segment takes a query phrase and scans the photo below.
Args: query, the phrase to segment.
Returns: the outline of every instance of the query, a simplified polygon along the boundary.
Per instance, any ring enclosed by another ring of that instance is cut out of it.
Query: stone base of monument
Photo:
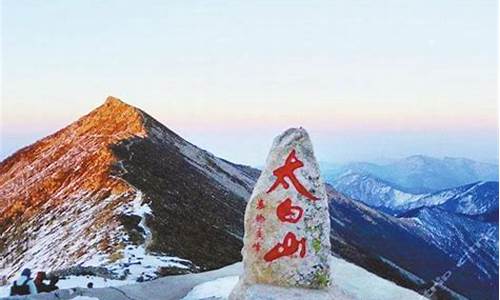
[[[284,299],[289,300],[303,300],[307,299],[322,300],[354,300],[354,298],[346,294],[342,290],[335,286],[324,289],[287,288],[283,287],[262,284],[246,285],[240,282],[233,290],[229,296],[229,300],[280,300]]]

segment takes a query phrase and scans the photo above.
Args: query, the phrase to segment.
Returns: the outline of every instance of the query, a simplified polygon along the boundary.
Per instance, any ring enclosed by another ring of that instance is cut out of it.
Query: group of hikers
[[[52,276],[48,278],[46,272],[37,272],[34,278],[31,277],[32,274],[30,269],[26,267],[22,272],[19,278],[14,281],[11,287],[10,296],[23,295],[33,295],[39,293],[46,292],[50,292],[58,289],[57,285],[56,285],[59,280],[58,276]],[[49,280],[48,284],[44,282]]]

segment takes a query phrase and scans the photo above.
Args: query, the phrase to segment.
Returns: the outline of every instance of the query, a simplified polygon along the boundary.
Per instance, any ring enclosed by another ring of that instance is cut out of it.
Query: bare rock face
[[[244,272],[237,287],[232,294],[232,299],[245,299],[241,290],[256,284],[266,284],[280,287],[318,289],[327,288],[330,284],[330,270],[328,260],[330,253],[330,244],[329,237],[330,225],[326,192],[307,132],[303,129],[291,128],[275,139],[268,157],[265,168],[260,176],[246,207],[244,245],[242,251],[244,266]]]

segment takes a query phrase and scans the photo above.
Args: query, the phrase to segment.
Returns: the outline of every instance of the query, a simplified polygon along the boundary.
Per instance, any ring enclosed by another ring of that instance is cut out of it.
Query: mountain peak
[[[103,105],[101,107],[109,108],[113,108],[115,109],[119,108],[126,109],[131,109],[138,110],[138,109],[131,105],[127,103],[116,97],[112,96],[108,96],[105,101]]]
[[[127,104],[125,103],[120,99],[116,97],[112,96],[108,96],[106,99],[105,103],[114,104]]]
[[[120,99],[113,96],[108,96],[103,104],[95,109],[94,111],[101,110],[109,110],[115,112],[127,111],[127,110],[139,112],[139,109],[125,102]]]
[[[146,131],[144,127],[144,114],[137,108],[124,102],[116,97],[109,96],[103,104],[95,109],[85,116],[81,118],[70,126],[73,131],[80,135],[94,135],[98,134],[102,137],[107,136],[107,137],[118,136],[122,137],[139,136],[146,136]]]
[[[89,261],[96,261],[115,266],[148,249],[155,253],[166,253],[185,258],[203,268],[219,267],[238,260],[240,256],[245,200],[249,195],[255,182],[256,171],[221,159],[189,143],[143,111],[114,97],[108,97],[104,103],[68,126],[19,151],[0,163],[0,255],[8,265],[1,269],[0,275],[12,276],[27,262],[33,262],[32,268],[47,270],[61,269]],[[200,246],[198,232],[211,241]],[[146,271],[156,275],[156,269],[144,265]],[[29,232],[29,240],[22,235],[20,231]],[[146,231],[152,238],[146,245]],[[185,234],[183,228],[194,228]],[[149,223],[151,231],[144,229]]]
[[[97,201],[105,198],[102,193],[122,193],[126,190],[130,190],[129,186],[109,176],[111,168],[118,160],[112,151],[111,146],[135,137],[145,138],[147,134],[143,113],[138,109],[114,97],[108,97],[104,103],[86,115],[62,129],[18,151],[0,163],[0,197],[4,201],[0,207],[0,233],[2,229],[2,223],[9,224],[8,220],[23,216],[29,220],[30,215],[24,213],[24,207],[31,207],[34,212],[49,202],[56,206],[55,202],[62,202],[78,191],[95,195],[91,198]],[[26,193],[9,193],[20,188],[26,189]],[[67,182],[71,182],[71,188],[63,189]],[[43,189],[37,188],[44,185]]]

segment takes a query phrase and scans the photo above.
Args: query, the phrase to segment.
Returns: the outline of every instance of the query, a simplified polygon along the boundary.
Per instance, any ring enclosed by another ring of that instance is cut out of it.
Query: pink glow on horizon
[[[324,131],[379,132],[396,132],[443,131],[458,132],[462,131],[466,132],[483,130],[488,131],[496,130],[497,120],[491,116],[463,115],[420,116],[416,114],[399,115],[361,114],[355,115],[340,115],[332,114],[332,116],[318,115],[314,116],[256,115],[237,116],[229,114],[225,116],[221,115],[196,116],[192,117],[172,116],[165,117],[161,115],[154,117],[168,127],[176,128],[185,131],[205,132],[210,131],[220,131],[235,132],[245,130],[257,130],[269,128],[285,128],[293,126],[300,126]],[[56,118],[42,121],[35,119],[16,122],[4,123],[1,129],[5,132],[21,134],[36,131],[47,131],[54,132],[77,120],[61,120]]]
[[[378,105],[376,101],[364,101],[360,103],[352,101],[319,101],[307,103],[303,101],[259,102],[254,104],[248,102],[236,103],[224,102],[213,107],[207,99],[201,103],[166,102],[148,101],[133,103],[127,98],[121,99],[143,110],[171,129],[180,133],[189,133],[198,134],[218,132],[231,134],[241,132],[261,131],[276,132],[286,128],[301,126],[313,131],[349,134],[392,133],[406,133],[447,132],[452,133],[493,132],[497,130],[497,116],[491,113],[491,105],[471,107],[453,105],[447,101],[411,104],[396,102],[385,105]],[[1,131],[11,135],[22,134],[49,134],[65,127],[103,103],[104,97],[101,101],[91,102],[77,101],[76,105],[62,104],[47,112],[40,112],[46,107],[42,103],[30,110],[14,105],[3,111]]]

